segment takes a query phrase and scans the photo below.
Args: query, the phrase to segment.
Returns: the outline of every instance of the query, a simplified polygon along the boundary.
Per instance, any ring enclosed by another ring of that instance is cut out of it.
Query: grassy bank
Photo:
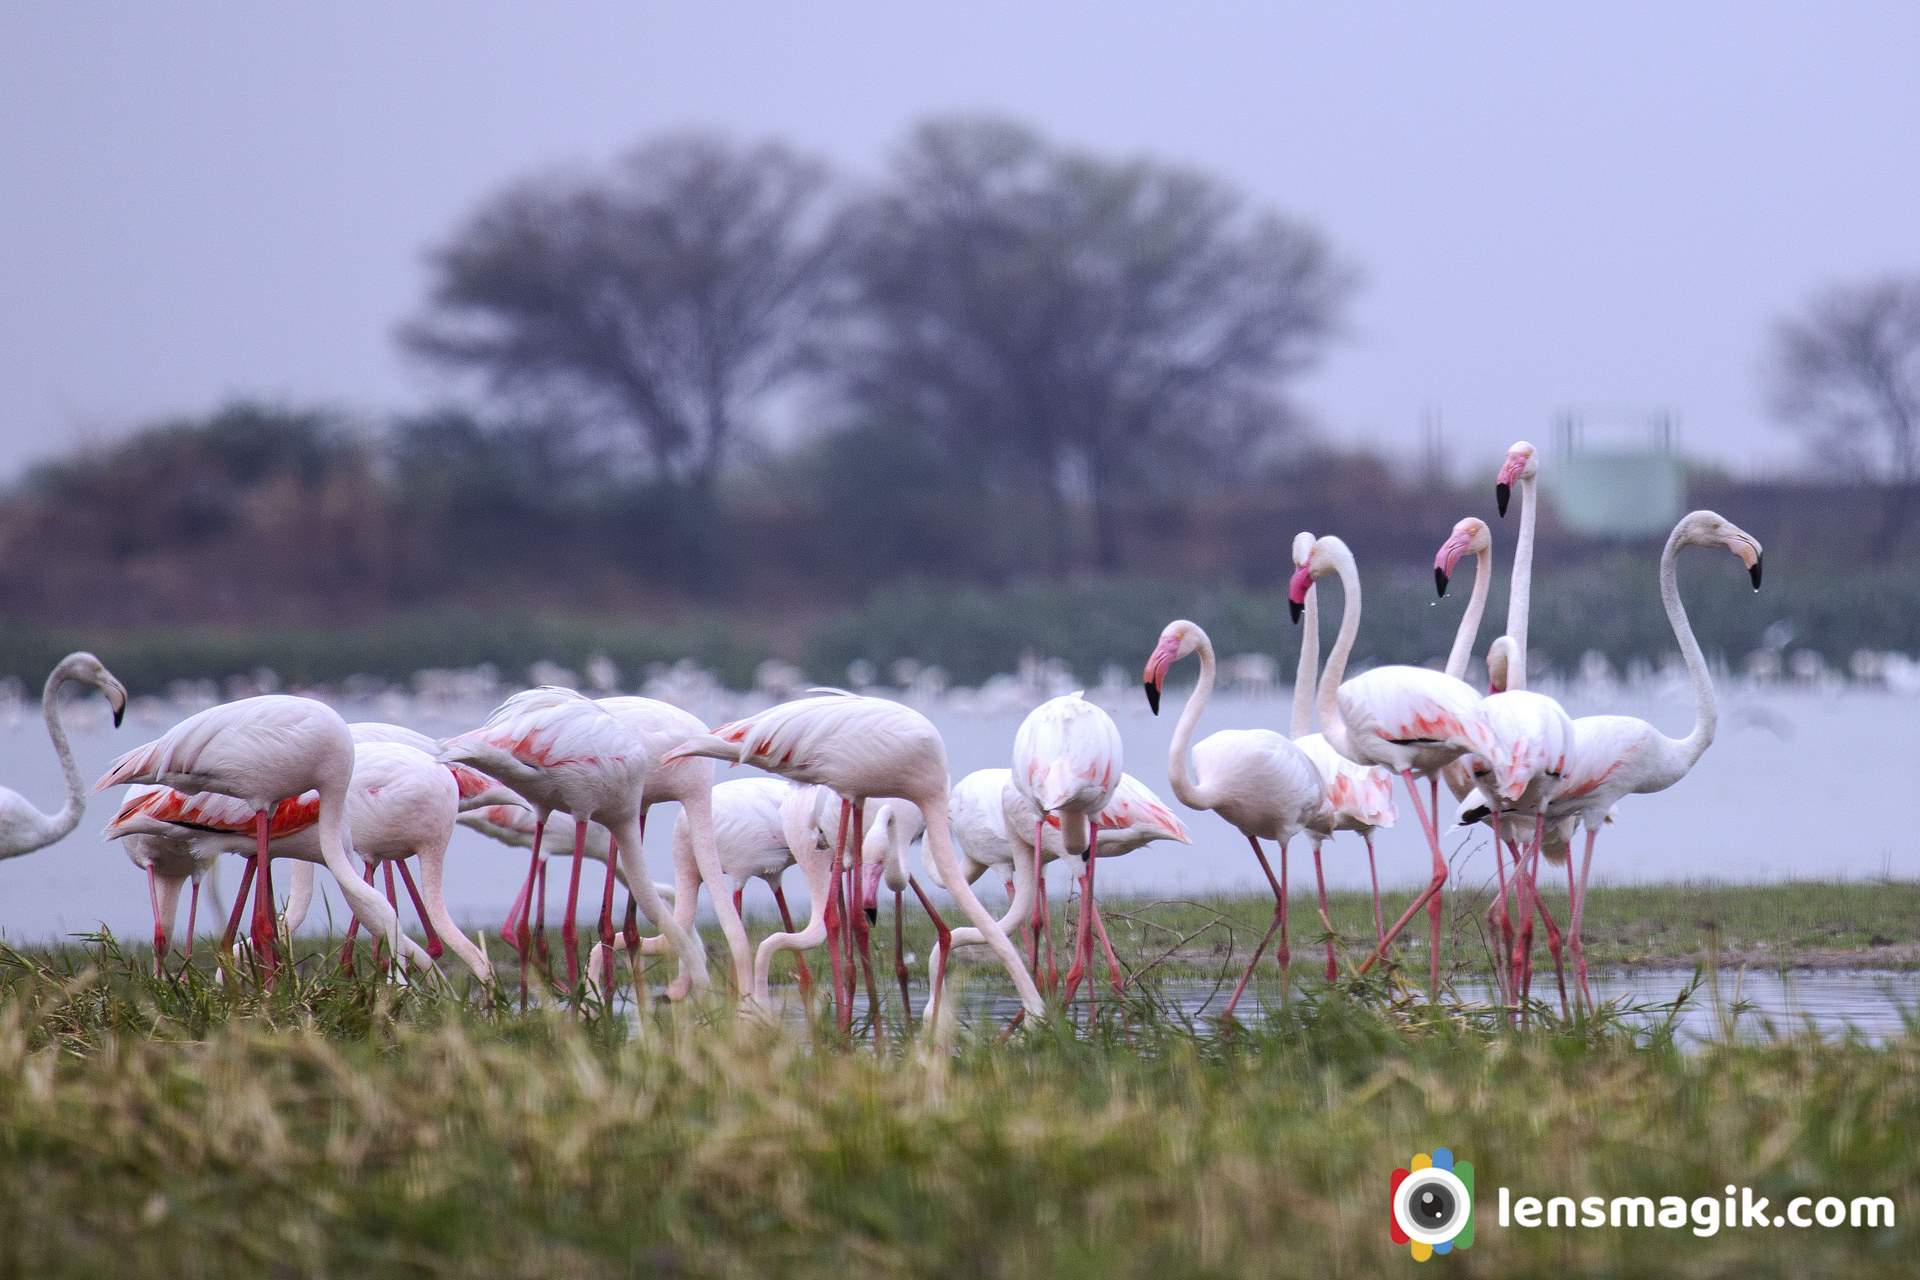
[[[48,964],[14,955],[0,973],[0,1267],[10,1274],[650,1276],[1004,1276],[1373,1275],[1408,1263],[1385,1233],[1387,1172],[1439,1142],[1478,1163],[1481,1205],[1474,1248],[1442,1264],[1463,1274],[1782,1275],[1912,1272],[1920,1196],[1920,1034],[1879,1046],[1799,1040],[1682,1052],[1664,1036],[1604,1023],[1515,1035],[1361,997],[1304,998],[1223,1040],[1194,1036],[1141,1000],[1088,1041],[1040,1026],[1006,1044],[966,1043],[952,1059],[859,1049],[742,1024],[709,1007],[655,1011],[645,1022],[487,1011],[427,993],[345,983],[320,968],[271,992],[142,977],[136,960],[98,951]],[[1895,1228],[1689,1233],[1500,1229],[1494,1192],[1718,1196],[1730,1181],[1771,1197],[1891,1195]]]

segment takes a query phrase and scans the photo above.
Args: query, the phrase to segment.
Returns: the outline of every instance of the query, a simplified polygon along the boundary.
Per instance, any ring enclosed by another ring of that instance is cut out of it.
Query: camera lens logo
[[[1433,1255],[1471,1247],[1473,1240],[1472,1202],[1474,1189],[1474,1168],[1470,1162],[1456,1160],[1449,1148],[1437,1147],[1430,1153],[1415,1154],[1407,1168],[1395,1168],[1390,1181],[1390,1236],[1395,1244],[1409,1244],[1414,1261],[1424,1261]]]

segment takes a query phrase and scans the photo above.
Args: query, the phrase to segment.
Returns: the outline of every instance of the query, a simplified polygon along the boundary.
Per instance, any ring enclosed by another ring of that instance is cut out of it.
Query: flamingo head
[[[1491,545],[1489,529],[1485,522],[1476,517],[1467,517],[1457,522],[1447,540],[1438,551],[1434,563],[1434,578],[1437,591],[1441,598],[1446,595],[1450,579],[1461,557],[1470,552],[1477,555],[1489,550]]]
[[[1472,769],[1476,783],[1495,794],[1504,803],[1516,802],[1524,795],[1537,770],[1531,744],[1522,741],[1514,744],[1496,743],[1483,754],[1473,758]]]
[[[1293,622],[1298,623],[1303,615],[1306,596],[1314,583],[1338,570],[1341,555],[1350,556],[1343,541],[1333,535],[1315,538],[1302,556],[1296,538],[1295,555],[1296,569],[1289,583],[1289,609]]]
[[[1536,448],[1529,442],[1521,440],[1511,446],[1496,477],[1496,501],[1499,514],[1504,517],[1508,509],[1512,485],[1522,479],[1533,479],[1537,472]]]
[[[1488,675],[1488,694],[1497,694],[1507,691],[1509,680],[1509,669],[1514,646],[1511,638],[1503,635],[1495,640],[1489,648],[1486,659]]]
[[[1697,510],[1684,517],[1674,531],[1674,537],[1682,545],[1722,547],[1733,552],[1746,568],[1755,592],[1760,589],[1762,578],[1762,545],[1749,534],[1716,512],[1709,510]]]
[[[1204,632],[1197,624],[1181,618],[1167,624],[1146,664],[1143,674],[1143,684],[1150,709],[1154,714],[1158,714],[1162,684],[1166,670],[1175,662],[1193,653],[1199,646],[1204,637]]]
[[[96,656],[89,652],[76,652],[63,659],[57,673],[64,678],[92,685],[102,693],[111,708],[113,724],[117,729],[122,724],[129,694],[125,687]]]

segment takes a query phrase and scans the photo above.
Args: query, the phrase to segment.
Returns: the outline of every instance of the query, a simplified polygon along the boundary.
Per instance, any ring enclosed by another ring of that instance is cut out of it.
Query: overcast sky
[[[1023,118],[1066,140],[1202,165],[1320,226],[1367,274],[1348,339],[1304,390],[1308,405],[1331,429],[1411,450],[1423,413],[1439,413],[1451,448],[1467,461],[1546,426],[1564,406],[1677,413],[1686,445],[1746,468],[1787,457],[1792,445],[1766,422],[1758,372],[1768,324],[1825,282],[1920,265],[1920,6],[1909,1],[1827,4],[1384,5],[1031,3],[718,5],[407,3],[5,4],[0,28],[0,476],[43,452],[165,413],[201,411],[234,394],[261,394],[372,411],[432,400],[445,387],[398,355],[391,334],[423,294],[422,252],[504,179],[549,165],[600,161],[648,131],[691,124],[784,135],[856,172],[877,172],[908,122],[928,112],[991,110]]]

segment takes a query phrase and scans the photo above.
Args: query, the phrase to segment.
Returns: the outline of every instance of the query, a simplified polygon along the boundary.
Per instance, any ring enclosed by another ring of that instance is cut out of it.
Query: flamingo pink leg
[[[153,944],[155,977],[165,978],[164,960],[168,946],[168,937],[162,920],[157,885],[157,873],[150,865],[147,869],[147,878],[153,921]]]
[[[381,868],[383,874],[385,893],[390,909],[395,912],[395,922],[397,928],[399,907],[392,860],[382,861]],[[383,973],[388,968],[389,959],[386,955],[386,938],[376,940],[375,954]],[[399,957],[391,957],[393,963],[399,963]]]
[[[1276,879],[1256,837],[1248,835],[1256,856],[1275,896],[1276,903],[1273,920],[1254,951],[1221,1016],[1222,1022],[1230,1019],[1267,946],[1277,931],[1281,933],[1282,940],[1279,954],[1287,958],[1281,961],[1283,976],[1283,1000],[1290,985],[1290,955],[1286,938],[1287,924],[1285,876],[1287,864],[1285,843],[1281,844],[1282,873],[1281,878]]]
[[[1097,1010],[1096,985],[1091,981],[1094,908],[1094,889],[1097,860],[1096,848],[1097,834],[1090,828],[1088,849],[1084,855],[1080,907],[1076,921],[1076,943],[1074,960],[1066,976],[1063,1001],[1070,1005],[1082,978],[1089,980],[1089,1003]]]
[[[252,939],[255,951],[270,979],[277,967],[277,951],[274,925],[272,917],[273,907],[270,872],[269,837],[269,814],[263,810],[255,814],[257,884],[260,890],[255,895],[252,925]]]
[[[1046,815],[1042,814],[1036,823],[1033,845],[1033,863],[1032,872],[1036,897],[1031,916],[1027,925],[1029,937],[1028,962],[1030,970],[1037,975],[1040,971],[1040,945],[1043,928],[1043,914],[1039,904],[1040,895],[1044,894],[1044,880],[1041,863]],[[1009,895],[1013,892],[1011,880],[1009,880]]]
[[[550,948],[547,934],[546,895],[548,868],[544,860],[538,865],[536,894],[534,911],[535,917],[532,938],[534,950],[543,966],[550,970]]]
[[[1103,916],[1095,902],[1092,917],[1094,933],[1100,944],[1108,967],[1109,984],[1115,995],[1124,993],[1125,983],[1121,977],[1120,966],[1106,929]]]
[[[543,865],[541,852],[546,814],[537,812],[528,870],[523,885],[512,906],[502,930],[503,935],[514,949],[519,960],[520,998],[522,1010],[528,1006],[528,977],[530,940],[528,921],[528,912],[536,881]]]
[[[1411,770],[1403,770],[1402,775],[1417,817],[1429,843],[1433,861],[1432,876],[1429,883],[1417,896],[1360,968],[1359,973],[1364,974],[1383,957],[1386,949],[1418,911],[1433,901],[1437,908],[1430,911],[1430,944],[1434,950],[1431,959],[1430,990],[1437,995],[1438,987],[1438,958],[1440,915],[1437,906],[1443,895],[1447,869],[1436,828],[1430,820],[1418,794],[1416,782]]]
[[[1503,1004],[1511,1003],[1506,958],[1511,949],[1510,924],[1507,907],[1508,890],[1502,839],[1499,830],[1497,813],[1494,822],[1493,852],[1496,864],[1497,895],[1487,914],[1492,949],[1496,957],[1494,974],[1498,996]]]
[[[869,1017],[876,1042],[883,1037],[882,1002],[877,991],[870,944],[871,922],[866,904],[862,899],[864,879],[862,872],[864,836],[864,805],[853,805],[853,852],[849,880],[850,900],[852,904],[851,925],[869,1001]]]
[[[401,858],[397,864],[397,869],[416,914],[425,932],[427,952],[432,959],[439,960],[444,952],[444,944],[428,917],[425,905],[405,860]]]
[[[1569,943],[1575,962],[1579,988],[1587,1008],[1591,1011],[1595,1006],[1588,984],[1583,942],[1583,917],[1587,885],[1598,828],[1588,826],[1577,895],[1573,900],[1570,908]],[[1569,858],[1570,891],[1572,887],[1572,866]]]
[[[851,1029],[851,994],[852,976],[848,969],[842,932],[846,925],[843,898],[843,878],[841,870],[850,815],[850,803],[843,799],[833,857],[829,896],[825,917],[836,1010],[836,1024],[843,1033]]]
[[[191,880],[190,891],[189,920],[185,943],[185,958],[190,961],[193,954],[195,932],[197,925],[197,909],[200,892],[200,878],[196,875]]]
[[[1376,927],[1376,939],[1378,943],[1384,940],[1385,935],[1374,845],[1370,831],[1365,834],[1364,839],[1368,854],[1370,876],[1372,887],[1372,904]]]
[[[1060,989],[1061,975],[1057,962],[1054,938],[1051,926],[1049,900],[1045,876],[1040,874],[1037,884],[1037,913],[1041,934],[1044,938],[1046,961],[1046,992],[1050,996]],[[1039,975],[1036,967],[1035,972],[1036,979]]]
[[[795,965],[795,975],[800,988],[801,997],[804,1003],[809,999],[812,979],[810,970],[802,954],[796,950],[793,954]],[[797,932],[781,885],[776,880],[772,885],[772,891],[782,919],[783,929],[790,933]],[[896,935],[898,931],[898,924],[896,920]]]
[[[1317,887],[1320,918],[1328,934],[1325,944],[1326,956],[1326,979],[1330,984],[1338,980],[1335,945],[1333,938],[1334,929],[1330,919],[1329,906],[1322,865],[1322,849],[1319,842],[1314,842],[1313,853]]]
[[[579,982],[577,910],[580,884],[583,866],[586,831],[586,822],[576,816],[573,855],[570,869],[568,892],[562,927],[562,938],[566,953],[569,989]]]
[[[245,862],[243,873],[229,917],[220,939],[218,950],[223,956],[229,954],[238,930],[239,922],[243,914],[256,873],[256,865],[249,857]]]
[[[338,963],[344,972],[352,975],[354,968],[353,945],[360,928],[360,923],[357,916],[350,918],[344,937],[343,944]],[[375,883],[375,865],[372,859],[365,859],[364,864],[364,881],[371,886]],[[378,944],[376,940],[376,956],[378,952]]]

